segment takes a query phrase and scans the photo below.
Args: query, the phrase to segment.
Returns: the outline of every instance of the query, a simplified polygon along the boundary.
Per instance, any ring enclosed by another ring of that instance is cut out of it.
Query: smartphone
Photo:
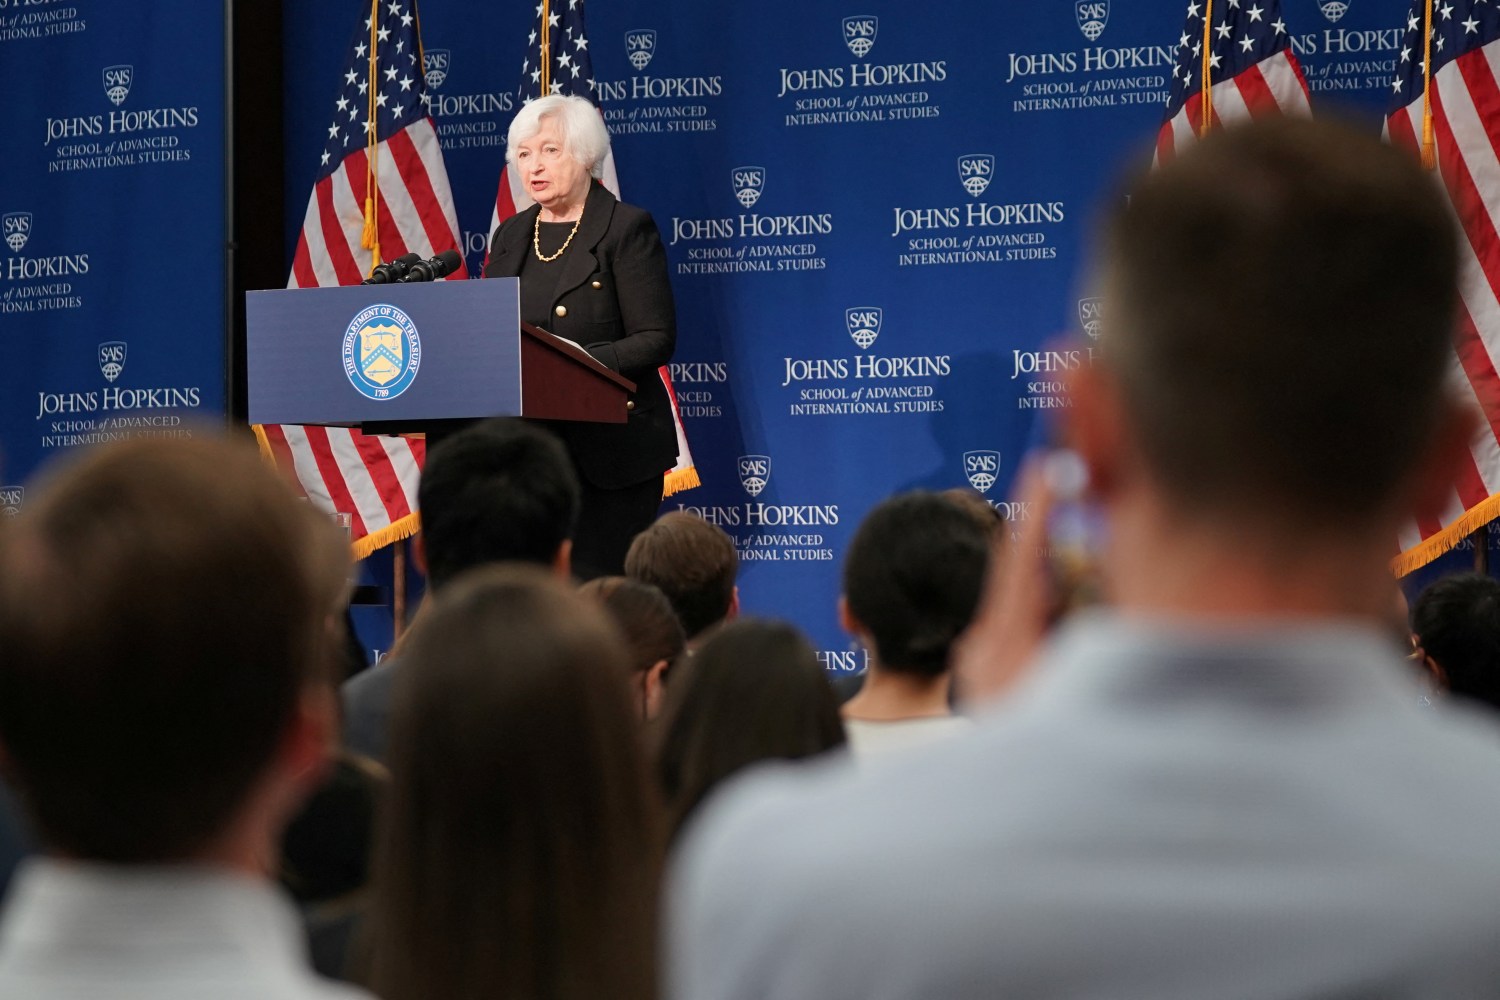
[[[1104,597],[1102,558],[1107,538],[1107,525],[1102,510],[1089,499],[1087,466],[1076,453],[1067,449],[1054,449],[1044,460],[1043,474],[1052,500],[1047,519],[1047,564],[1051,590],[1052,616],[1055,620],[1079,609],[1101,603]]]

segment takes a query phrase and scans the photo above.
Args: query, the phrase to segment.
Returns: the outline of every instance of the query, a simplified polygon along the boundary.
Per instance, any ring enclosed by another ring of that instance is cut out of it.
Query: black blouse
[[[567,254],[563,254],[548,262],[541,261],[533,248],[529,246],[519,277],[520,308],[522,320],[550,332],[553,326],[552,305]],[[574,222],[553,223],[541,222],[538,239],[543,256],[551,256],[561,248],[574,228]]]

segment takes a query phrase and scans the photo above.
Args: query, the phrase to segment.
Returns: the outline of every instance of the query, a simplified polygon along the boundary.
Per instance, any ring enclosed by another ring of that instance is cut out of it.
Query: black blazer
[[[613,490],[637,484],[671,470],[678,456],[670,400],[656,369],[670,361],[675,347],[675,310],[665,252],[656,225],[647,211],[619,202],[605,187],[592,182],[577,234],[568,250],[550,307],[550,332],[577,342],[599,361],[638,384],[628,421],[624,425],[559,422],[552,425],[569,447],[583,476],[596,487]],[[502,222],[493,235],[484,277],[519,276],[527,254],[532,253],[533,232],[540,206],[535,206]]]

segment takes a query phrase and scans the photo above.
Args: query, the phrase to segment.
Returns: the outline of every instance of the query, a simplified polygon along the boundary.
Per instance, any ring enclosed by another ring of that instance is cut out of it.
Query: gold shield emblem
[[[405,363],[405,349],[401,330],[398,326],[378,320],[360,328],[360,369],[365,378],[378,385],[385,386],[400,377]]]

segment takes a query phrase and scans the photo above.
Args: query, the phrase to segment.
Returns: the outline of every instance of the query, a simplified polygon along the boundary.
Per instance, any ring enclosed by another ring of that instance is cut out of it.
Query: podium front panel
[[[246,293],[248,414],[251,423],[349,425],[520,414],[522,401],[519,331],[519,282],[515,279],[260,291]]]

